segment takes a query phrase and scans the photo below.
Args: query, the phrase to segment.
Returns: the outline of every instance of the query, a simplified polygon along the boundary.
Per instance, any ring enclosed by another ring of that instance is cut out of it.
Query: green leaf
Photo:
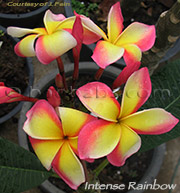
[[[39,185],[50,176],[53,174],[49,172],[44,169],[40,162],[34,154],[13,143],[6,140],[0,137],[0,192],[7,193],[18,193],[37,186]]]
[[[147,102],[143,107],[144,109],[158,107],[163,108],[167,111],[169,112],[177,118],[180,119],[180,59],[175,61],[167,64],[162,70],[151,77],[152,83],[152,91],[151,96]],[[142,139],[142,146],[140,151],[146,151],[155,147],[163,143],[175,138],[180,137],[180,123],[178,123],[170,132],[160,135],[141,135]]]

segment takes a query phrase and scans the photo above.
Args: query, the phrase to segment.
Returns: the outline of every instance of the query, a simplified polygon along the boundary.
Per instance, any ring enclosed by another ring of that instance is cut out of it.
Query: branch
[[[164,57],[167,51],[174,45],[176,41],[180,36],[180,0],[177,0],[177,1],[169,11],[163,12],[160,16],[158,21],[156,25],[156,31],[157,35],[155,44],[152,49],[148,51],[143,53],[142,62],[142,66],[147,66],[151,75],[154,71],[159,65],[160,60]]]

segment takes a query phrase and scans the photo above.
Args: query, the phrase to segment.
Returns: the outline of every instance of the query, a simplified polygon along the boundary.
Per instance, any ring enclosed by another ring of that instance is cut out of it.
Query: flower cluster
[[[56,84],[58,91],[53,87],[50,87],[47,93],[47,100],[40,100],[22,96],[9,88],[5,87],[3,83],[0,84],[0,103],[7,103],[21,100],[34,102],[35,104],[26,114],[27,118],[23,128],[27,134],[34,150],[44,167],[48,170],[52,169],[73,189],[77,189],[79,185],[85,182],[85,173],[82,160],[93,162],[95,159],[107,156],[108,161],[115,166],[121,166],[125,164],[126,159],[139,150],[141,146],[141,137],[137,134],[142,134],[157,135],[168,132],[177,124],[179,120],[166,111],[160,108],[154,108],[137,112],[140,107],[146,102],[151,93],[151,82],[147,68],[142,68],[139,70],[142,52],[146,51],[152,47],[155,41],[155,26],[151,26],[136,22],[133,23],[123,31],[123,17],[121,11],[120,4],[116,3],[109,11],[107,27],[107,35],[93,22],[88,18],[75,12],[75,16],[66,19],[63,14],[55,15],[49,10],[45,13],[44,20],[44,28],[27,29],[15,27],[9,27],[7,30],[10,35],[18,37],[24,37],[15,47],[16,54],[22,57],[29,57],[36,56],[42,64],[48,64],[57,58],[58,65],[60,72],[56,77]],[[78,61],[82,43],[89,44],[97,42],[92,58],[100,68],[99,74],[95,77],[99,79],[101,74],[106,67],[123,57],[127,65],[114,82],[111,89],[105,84],[98,81],[89,83],[77,89],[76,94],[79,99],[82,103],[92,114],[89,114],[73,108],[63,107],[61,101],[62,88],[64,87],[67,93],[68,88],[63,70],[63,66],[60,56],[72,48],[75,61],[74,82],[78,77]],[[112,89],[119,87],[126,82],[123,92],[121,106],[113,94]]]

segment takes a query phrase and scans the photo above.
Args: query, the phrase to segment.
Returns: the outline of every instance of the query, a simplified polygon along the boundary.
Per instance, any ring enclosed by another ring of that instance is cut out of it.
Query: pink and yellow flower
[[[76,17],[74,16],[69,18],[65,18],[65,16],[61,14],[56,15],[49,10],[45,12],[44,21],[45,28],[40,28],[30,29],[15,27],[8,27],[7,30],[8,34],[15,37],[22,37],[28,35],[24,38],[15,46],[15,50],[16,54],[22,57],[30,57],[37,56],[40,62],[44,64],[48,64],[55,59],[63,54],[77,45],[76,39],[71,35],[74,23]],[[83,26],[83,43],[90,44],[100,39],[101,37],[101,31],[92,21],[85,17],[84,16],[82,20]]]
[[[74,37],[68,32],[61,28],[61,24],[66,18],[61,14],[56,15],[54,14],[49,10],[45,12],[44,18],[44,22],[45,28],[40,28],[30,29],[15,27],[8,27],[7,30],[8,34],[13,36],[16,37],[22,37],[26,35],[29,35],[24,38],[18,43],[16,44],[15,49],[16,54],[22,57],[31,57],[36,55],[40,62],[44,64],[48,64],[49,63],[66,52],[72,48],[76,46],[77,43]]]
[[[100,35],[104,38],[104,40],[100,40],[97,44],[93,54],[92,58],[100,67],[104,69],[104,68],[120,59],[123,55],[125,61],[127,65],[133,63],[137,62],[141,60],[142,52],[149,50],[153,45],[155,41],[155,26],[151,26],[147,25],[137,22],[135,22],[130,25],[122,32],[123,28],[123,17],[121,11],[120,4],[119,2],[114,5],[111,8],[108,15],[108,20],[107,29],[108,33],[107,36],[101,31]]]
[[[95,82],[89,83],[81,87],[77,90],[77,94],[82,103],[86,106],[87,109],[100,118],[100,119],[91,122],[84,126],[79,135],[78,146],[79,155],[81,159],[88,159],[86,158],[94,159],[106,156],[111,164],[118,166],[122,166],[127,158],[139,150],[141,143],[141,139],[138,134],[148,134],[152,135],[165,133],[169,131],[180,121],[166,111],[160,108],[154,108],[147,110],[136,112],[146,101],[149,97],[151,93],[151,83],[147,67],[143,68],[138,71],[134,72],[129,78],[125,86],[122,98],[121,106],[115,98],[110,88],[104,84],[99,82]]]
[[[46,100],[41,100],[36,103],[26,115],[27,119],[24,125],[23,129],[29,136],[30,141],[35,152],[41,162],[47,170],[51,170],[51,166],[57,174],[73,189],[77,189],[78,186],[85,181],[85,176],[83,168],[77,156],[78,155],[77,148],[78,135],[82,127],[89,122],[95,119],[94,117],[88,114],[73,109],[62,107],[56,108],[56,111]]]

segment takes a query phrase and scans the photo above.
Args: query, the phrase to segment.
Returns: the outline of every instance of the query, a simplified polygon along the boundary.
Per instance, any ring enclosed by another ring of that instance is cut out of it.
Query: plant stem
[[[87,169],[86,163],[83,159],[82,162],[82,164],[84,169],[86,181],[89,182],[88,170]]]
[[[76,56],[78,55],[74,53],[75,52],[77,51],[75,49],[74,51],[73,49],[74,63],[74,69],[73,76],[72,89],[76,88],[75,87],[76,81],[78,80],[79,72],[79,56]]]
[[[98,177],[101,172],[109,163],[110,162],[106,159],[92,172],[95,173],[95,177]]]
[[[58,67],[61,77],[62,75],[63,83],[65,90],[69,90],[68,89],[65,76],[64,69],[64,65],[60,57],[59,57],[55,60],[57,60]]]
[[[99,68],[95,75],[95,80],[99,80],[101,77],[104,71],[104,69],[100,68]]]
[[[24,96],[23,99],[24,101],[33,102],[34,103],[38,101],[40,99],[29,97]]]

